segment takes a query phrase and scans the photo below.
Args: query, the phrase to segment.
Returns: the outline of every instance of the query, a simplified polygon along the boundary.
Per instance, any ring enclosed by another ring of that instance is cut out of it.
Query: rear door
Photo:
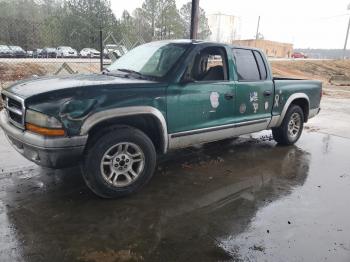
[[[237,80],[235,83],[236,89],[236,107],[235,114],[237,122],[243,122],[255,120],[271,118],[271,114],[273,103],[273,94],[274,88],[272,80],[268,73],[267,67],[261,53],[255,50],[239,48],[233,48],[233,54],[236,66]]]

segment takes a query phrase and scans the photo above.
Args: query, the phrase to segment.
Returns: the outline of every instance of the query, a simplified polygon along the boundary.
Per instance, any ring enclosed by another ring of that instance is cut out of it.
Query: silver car
[[[96,58],[100,57],[100,52],[98,50],[91,48],[85,48],[80,51],[80,57],[85,58]]]
[[[57,57],[62,58],[74,58],[78,57],[78,54],[76,50],[71,47],[67,46],[59,46],[56,51],[57,55]]]

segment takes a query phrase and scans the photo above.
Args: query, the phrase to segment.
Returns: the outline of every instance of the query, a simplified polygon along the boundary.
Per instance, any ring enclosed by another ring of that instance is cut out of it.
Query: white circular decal
[[[214,108],[217,108],[219,105],[219,94],[216,92],[211,92],[210,97],[211,106]]]
[[[246,109],[246,106],[243,102],[240,106],[239,110],[241,114],[245,113]]]
[[[268,110],[269,106],[269,102],[267,101],[265,101],[265,110]]]

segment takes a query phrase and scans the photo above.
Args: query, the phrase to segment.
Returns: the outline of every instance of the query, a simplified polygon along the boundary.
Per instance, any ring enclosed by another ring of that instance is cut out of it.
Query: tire
[[[129,127],[121,127],[109,130],[105,133],[101,132],[101,137],[97,137],[92,144],[88,148],[83,163],[83,177],[87,186],[98,196],[104,198],[115,198],[125,196],[138,191],[150,180],[154,172],[156,164],[156,150],[150,138],[141,131],[137,129]]]
[[[297,142],[301,135],[303,130],[304,120],[304,115],[303,111],[300,106],[296,105],[291,105],[288,110],[280,126],[275,128],[272,128],[272,132],[274,140],[279,144],[282,145],[292,145]]]

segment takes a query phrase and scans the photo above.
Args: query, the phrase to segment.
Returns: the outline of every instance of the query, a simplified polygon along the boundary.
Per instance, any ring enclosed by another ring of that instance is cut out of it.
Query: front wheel
[[[302,133],[304,121],[304,115],[303,111],[300,106],[296,105],[292,105],[288,110],[280,126],[275,128],[272,128],[272,132],[274,140],[278,142],[278,144],[283,145],[291,145],[297,142],[300,137]]]
[[[83,169],[83,177],[88,187],[97,195],[104,198],[114,198],[128,195],[137,191],[149,181],[153,175],[156,163],[156,152],[153,144],[149,137],[139,130],[129,127],[122,127],[108,132],[96,140],[94,144],[88,150],[84,160]]]

